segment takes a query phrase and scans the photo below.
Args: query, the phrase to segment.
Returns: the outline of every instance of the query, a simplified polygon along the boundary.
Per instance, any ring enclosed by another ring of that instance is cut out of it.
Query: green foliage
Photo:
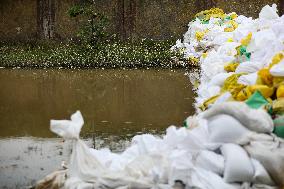
[[[108,18],[103,14],[96,12],[94,3],[88,2],[90,3],[86,3],[83,5],[76,5],[70,8],[68,12],[69,16],[74,18],[79,16],[83,18],[83,22],[81,27],[78,33],[78,36],[82,41],[85,45],[88,45],[92,47],[97,47],[98,43],[105,40],[107,38],[108,34],[106,31],[106,27],[108,26],[109,22]]]
[[[76,5],[72,7],[68,10],[68,11],[69,16],[71,17],[75,17],[79,15],[83,14],[84,10],[85,9],[81,6]]]
[[[97,44],[97,48],[89,48],[84,45],[57,43],[45,44],[47,43],[29,44],[0,44],[0,67],[11,67],[46,68],[50,67],[52,68],[56,67],[73,68],[143,68],[154,67],[165,68],[175,66],[179,66],[173,61],[182,56],[170,50],[170,48],[174,43],[174,41],[164,41],[142,40],[143,41],[129,42],[131,41],[121,42],[110,42],[101,44]],[[187,65],[179,65],[183,67]]]

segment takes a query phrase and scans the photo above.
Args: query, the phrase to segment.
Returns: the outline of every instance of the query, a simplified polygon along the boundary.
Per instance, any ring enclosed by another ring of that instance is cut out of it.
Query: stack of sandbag
[[[168,128],[165,135],[161,137],[148,134],[138,135],[133,138],[129,147],[122,154],[114,153],[107,149],[96,150],[88,147],[79,137],[80,131],[84,122],[81,113],[77,112],[71,116],[71,120],[51,120],[51,130],[55,133],[67,140],[74,140],[72,153],[67,170],[54,173],[40,183],[42,187],[47,183],[51,186],[70,188],[128,188],[171,189],[178,181],[184,188],[215,189],[271,189],[284,187],[284,144],[281,138],[284,125],[284,66],[283,60],[284,40],[283,33],[284,27],[283,23],[284,17],[278,17],[275,5],[263,7],[258,19],[253,19],[239,16],[234,13],[225,14],[219,9],[211,9],[197,14],[196,20],[191,23],[183,43],[176,46],[177,49],[183,48],[190,57],[196,58],[201,67],[201,75],[197,93],[196,104],[198,108],[198,114],[185,120],[185,127],[179,128],[172,126]]]
[[[240,24],[247,19],[251,19],[252,18],[247,18],[243,16],[238,17],[236,13],[225,14],[222,9],[216,8],[211,8],[213,9],[203,11],[197,14],[196,15],[194,20],[188,24],[188,31],[184,35],[184,41],[177,40],[176,45],[171,48],[171,50],[180,52],[184,57],[184,59],[189,61],[190,64],[198,65],[201,57],[207,57],[207,52],[216,49],[226,41],[234,36],[230,33],[235,30],[238,26]]]
[[[251,188],[277,188],[284,185],[284,164],[283,141],[272,134],[273,122],[269,114],[263,109],[252,109],[243,102],[225,102],[216,105],[195,117],[191,118],[192,128],[177,128],[172,126],[167,129],[166,135],[159,137],[147,134],[135,136],[132,140],[131,145],[121,154],[112,153],[109,149],[96,150],[88,147],[84,142],[79,139],[79,133],[83,124],[83,119],[79,111],[73,114],[70,120],[51,120],[51,130],[65,139],[70,139],[74,141],[72,153],[67,172],[57,172],[63,174],[67,177],[61,175],[49,177],[55,179],[47,182],[57,186],[56,181],[62,182],[62,178],[66,179],[62,187],[69,188],[164,188],[172,188],[176,181],[180,181],[188,188],[210,188],[215,189],[224,188],[228,189]]]
[[[273,119],[274,123],[273,132],[280,137],[284,137],[284,46],[284,16],[279,17],[277,13],[276,4],[271,7],[267,5],[261,11],[258,19],[253,20],[241,24],[232,32],[233,38],[219,46],[217,50],[210,51],[205,58],[201,58],[200,62],[201,68],[200,84],[197,90],[198,95],[196,99],[196,106],[199,112],[203,111],[214,105],[222,102],[235,101],[240,101],[244,102],[252,108],[256,109],[261,108],[266,110]],[[228,56],[231,58],[226,59]]]

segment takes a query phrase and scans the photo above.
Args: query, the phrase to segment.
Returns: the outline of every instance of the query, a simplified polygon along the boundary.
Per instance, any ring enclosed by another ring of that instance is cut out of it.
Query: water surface
[[[188,79],[183,70],[78,70],[40,70],[0,69],[0,154],[0,188],[23,188],[59,167],[62,160],[67,160],[70,153],[62,148],[62,141],[49,131],[49,119],[69,119],[70,115],[78,109],[82,112],[85,122],[81,135],[90,141],[90,146],[98,148],[105,146],[118,151],[124,147],[126,141],[134,135],[144,133],[152,133],[161,134],[170,125],[182,125],[183,120],[194,111],[192,106],[193,100],[193,93]]]

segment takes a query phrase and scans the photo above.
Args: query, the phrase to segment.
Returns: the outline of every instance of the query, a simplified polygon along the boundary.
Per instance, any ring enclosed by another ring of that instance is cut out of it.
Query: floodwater
[[[188,78],[183,70],[172,71],[168,70],[40,70],[0,69],[0,167],[0,188],[26,188],[44,176],[60,167],[62,161],[67,161],[70,154],[70,145],[68,141],[64,142],[49,130],[49,119],[69,119],[70,115],[77,110],[81,111],[85,121],[81,134],[89,145],[96,148],[109,147],[115,151],[120,151],[127,145],[130,138],[137,134],[148,133],[161,134],[170,125],[180,126],[185,118],[193,113],[193,92]]]

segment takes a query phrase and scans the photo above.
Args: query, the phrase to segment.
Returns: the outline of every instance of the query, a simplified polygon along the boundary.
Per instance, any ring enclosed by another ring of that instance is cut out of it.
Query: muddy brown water
[[[108,147],[115,151],[120,151],[128,144],[131,137],[137,134],[147,133],[162,134],[169,125],[182,125],[183,120],[194,112],[192,104],[194,95],[188,78],[183,70],[60,70],[40,70],[0,69],[0,76],[0,174],[0,188],[26,188],[49,173],[60,167],[62,160],[67,161],[70,154],[70,143],[64,142],[49,130],[49,119],[69,119],[70,115],[79,109],[82,113],[85,121],[81,134],[90,146],[97,148]]]

